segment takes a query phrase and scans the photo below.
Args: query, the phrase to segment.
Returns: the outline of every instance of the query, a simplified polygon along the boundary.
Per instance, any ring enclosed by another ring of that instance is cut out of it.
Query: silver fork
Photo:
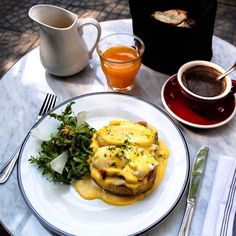
[[[11,174],[14,168],[15,164],[18,159],[20,150],[21,148],[21,144],[17,149],[16,151],[11,157],[2,167],[0,170],[0,184],[2,184],[6,182]],[[57,99],[56,95],[50,94],[48,93],[46,96],[41,108],[37,117],[36,122],[51,109],[55,106],[56,100]],[[31,127],[30,131],[32,129]]]

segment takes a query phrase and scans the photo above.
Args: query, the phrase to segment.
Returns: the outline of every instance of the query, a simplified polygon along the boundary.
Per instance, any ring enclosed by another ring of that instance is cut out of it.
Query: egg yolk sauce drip
[[[128,121],[112,121],[106,126],[97,131],[92,138],[91,148],[93,149],[93,156],[91,156],[89,160],[91,177],[88,177],[74,182],[75,188],[84,199],[101,199],[106,202],[113,205],[129,205],[143,198],[157,187],[163,179],[168,159],[169,152],[166,146],[162,141],[158,140],[157,130],[145,122],[136,123]]]

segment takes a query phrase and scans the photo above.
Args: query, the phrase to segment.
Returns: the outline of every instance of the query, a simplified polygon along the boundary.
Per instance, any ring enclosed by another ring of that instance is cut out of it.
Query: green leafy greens
[[[80,179],[84,176],[89,173],[89,165],[87,160],[92,153],[90,146],[92,136],[96,130],[88,125],[86,121],[81,122],[78,126],[76,115],[72,113],[72,106],[75,102],[71,102],[65,108],[64,112],[60,115],[54,113],[48,114],[52,117],[60,121],[57,133],[51,135],[51,138],[47,141],[43,141],[37,157],[30,156],[29,162],[36,165],[48,179],[53,181],[62,183],[69,184],[75,179]],[[51,161],[59,156],[63,151],[67,153],[68,157],[64,168],[62,174],[52,169],[50,165]]]

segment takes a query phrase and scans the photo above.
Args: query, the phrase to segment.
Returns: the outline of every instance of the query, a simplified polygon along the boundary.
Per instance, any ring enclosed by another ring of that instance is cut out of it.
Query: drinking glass
[[[97,46],[97,52],[100,58],[101,66],[104,73],[107,79],[109,86],[115,91],[121,92],[125,92],[131,90],[135,84],[136,76],[140,68],[141,64],[141,58],[145,48],[142,40],[136,36],[131,34],[123,33],[115,33],[117,34],[112,34],[105,37],[100,40]]]

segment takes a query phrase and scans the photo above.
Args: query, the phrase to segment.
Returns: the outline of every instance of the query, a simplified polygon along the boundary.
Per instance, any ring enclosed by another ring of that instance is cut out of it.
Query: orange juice
[[[131,47],[127,46],[123,46],[119,45],[120,46],[114,46],[109,48],[102,53],[101,58],[101,65],[104,73],[110,85],[114,90],[121,91],[125,91],[129,90],[133,87],[135,80],[136,75],[139,70],[141,63],[141,59],[139,54],[138,51]]]

